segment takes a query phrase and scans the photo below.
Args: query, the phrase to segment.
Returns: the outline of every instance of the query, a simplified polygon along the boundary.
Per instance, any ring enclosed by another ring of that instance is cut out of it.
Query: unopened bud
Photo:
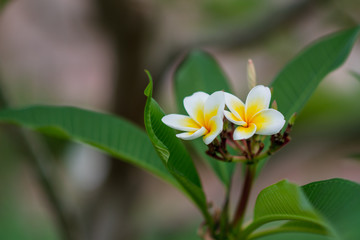
[[[256,86],[256,74],[254,65],[251,59],[250,60],[249,58],[247,67],[248,79],[248,85],[249,89],[251,89]]]
[[[270,154],[272,154],[274,153],[284,146],[284,139],[282,134],[278,133],[279,134],[272,135],[271,138],[271,144],[269,150],[268,150]]]
[[[292,126],[293,125],[294,125],[297,115],[295,112],[294,115],[293,113],[288,122],[288,124]]]
[[[276,110],[278,110],[278,106],[276,100],[274,100],[271,105],[272,108]]]
[[[273,96],[273,89],[274,91],[273,87],[270,87],[271,96],[272,94]]]

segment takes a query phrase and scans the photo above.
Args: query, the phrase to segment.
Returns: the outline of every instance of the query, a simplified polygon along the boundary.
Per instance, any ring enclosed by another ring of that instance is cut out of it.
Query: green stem
[[[204,217],[212,235],[214,235],[215,231],[214,226],[215,226],[214,221],[212,217],[209,213],[208,211],[204,213],[203,212]]]
[[[220,223],[220,239],[227,239],[227,237],[229,230],[229,221],[228,223],[229,217],[229,206],[230,198],[231,186],[232,184],[230,180],[229,186],[226,189],[226,194],[225,199],[222,210],[221,214]]]

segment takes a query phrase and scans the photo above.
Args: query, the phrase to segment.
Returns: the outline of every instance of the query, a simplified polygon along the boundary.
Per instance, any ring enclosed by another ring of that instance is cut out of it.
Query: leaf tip
[[[147,86],[144,91],[145,96],[149,97],[153,96],[152,95],[153,82],[152,77],[149,71],[145,69],[146,70],[144,70],[147,75],[149,80],[149,84]]]

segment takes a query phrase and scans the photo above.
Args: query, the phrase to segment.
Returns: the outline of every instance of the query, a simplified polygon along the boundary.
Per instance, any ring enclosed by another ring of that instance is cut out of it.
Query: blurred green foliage
[[[340,92],[335,89],[330,89],[323,86],[323,88],[319,88],[311,98],[302,112],[297,119],[296,124],[296,128],[300,128],[302,130],[319,132],[317,133],[331,134],[335,136],[340,136],[357,133],[360,120],[360,103],[358,100],[360,93],[360,83],[358,88],[354,87],[351,92],[344,93]],[[339,125],[341,122],[341,128]]]
[[[246,0],[241,1],[237,0],[203,0],[202,5],[203,13],[208,16],[209,21],[212,23],[216,23],[228,21],[243,21],[251,19],[256,15],[261,14],[263,10],[271,6],[271,1],[267,1],[263,0],[260,1]]]
[[[27,208],[34,204],[32,197],[26,195],[34,191],[34,189],[28,189],[29,185],[28,186],[26,177],[34,177],[29,173],[30,176],[26,176],[26,165],[24,161],[22,161],[24,157],[18,150],[16,145],[4,130],[0,129],[0,185],[1,192],[0,197],[0,239],[13,240],[31,240],[35,239],[40,240],[57,240],[59,239],[57,231],[55,227],[53,219],[49,215],[40,214],[37,210],[35,215],[31,214],[32,208]]]
[[[165,230],[161,231],[157,230],[153,230],[152,232],[148,232],[140,239],[143,240],[160,240],[158,239],[167,240],[169,239],[174,240],[201,240],[201,238],[196,234],[198,229],[197,230],[198,223],[194,223],[184,226],[177,228],[174,230]]]
[[[4,7],[9,1],[10,0],[0,0],[0,9]]]

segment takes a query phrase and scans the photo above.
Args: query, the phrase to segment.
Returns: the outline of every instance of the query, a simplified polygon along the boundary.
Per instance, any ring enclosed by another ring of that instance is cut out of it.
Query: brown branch
[[[256,165],[252,164],[250,165],[248,164],[246,169],[246,173],[242,191],[239,200],[235,214],[233,222],[233,226],[236,227],[240,226],[245,216],[246,210],[246,209],[250,195],[254,180]]]
[[[126,0],[94,0],[101,28],[107,36],[111,42],[115,60],[112,82],[112,96],[110,109],[113,113],[124,117],[143,127],[143,111],[146,99],[143,93],[147,83],[144,73],[145,63],[145,54],[147,50],[149,39],[148,29],[149,22],[146,16],[146,8],[142,5],[140,1]],[[87,227],[91,230],[89,236],[94,235],[99,231],[107,234],[101,238],[114,239],[135,239],[138,233],[135,229],[134,223],[130,221],[128,217],[133,209],[132,205],[134,204],[140,190],[137,186],[141,185],[142,178],[132,176],[143,176],[138,169],[118,159],[110,158],[111,162],[111,168],[106,180],[100,191],[99,197],[95,200],[87,210],[88,220]],[[105,225],[99,223],[104,221],[111,222],[106,225],[106,229],[99,229]],[[111,215],[107,214],[111,211]]]

